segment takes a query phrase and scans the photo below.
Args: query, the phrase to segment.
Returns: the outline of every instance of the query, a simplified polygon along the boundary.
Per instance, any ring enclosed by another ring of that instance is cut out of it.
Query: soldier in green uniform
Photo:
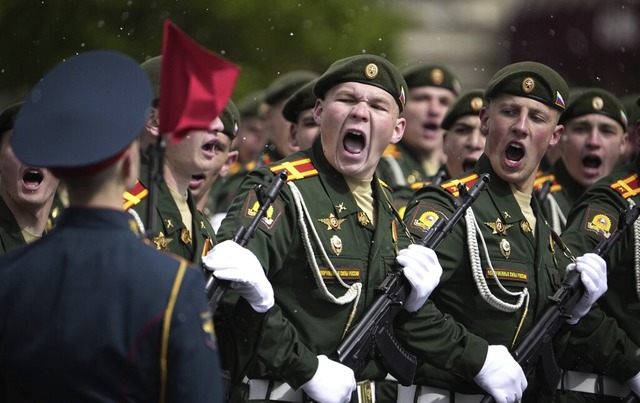
[[[534,183],[534,189],[542,198],[544,215],[556,233],[561,233],[566,223],[566,217],[574,202],[590,186],[603,177],[609,174],[621,157],[627,142],[626,128],[627,120],[624,106],[611,92],[597,88],[584,89],[578,96],[572,96],[566,110],[561,117],[560,122],[565,128],[561,139],[556,147],[560,147],[560,158],[553,166],[551,170],[537,177]],[[542,190],[546,186],[548,190]]]
[[[635,134],[635,123],[640,117],[640,107],[635,101],[640,97],[640,93],[635,93],[619,97],[624,106],[624,108],[627,113],[628,124],[626,129],[628,140],[622,157],[619,162],[620,165],[633,161],[640,148]]]
[[[56,218],[63,207],[56,191],[59,181],[48,169],[26,165],[19,160],[14,153],[10,143],[13,133],[13,127],[22,104],[18,103],[8,107],[0,115],[0,254],[5,252],[17,246],[32,242],[38,239],[47,231],[52,229]]]
[[[438,186],[430,185],[419,190],[407,206],[404,220],[413,235],[418,238],[440,218],[449,217],[457,204],[458,184],[469,186],[483,173],[491,174],[491,182],[436,252],[444,271],[441,281],[417,315],[422,321],[407,322],[398,337],[406,335],[412,348],[419,349],[427,345],[434,351],[419,370],[413,389],[413,399],[432,398],[425,401],[479,401],[483,393],[490,393],[497,402],[516,402],[522,397],[528,381],[508,350],[519,344],[547,305],[547,298],[554,293],[565,270],[562,247],[543,218],[538,206],[531,196],[535,174],[547,148],[559,140],[563,128],[558,123],[569,91],[564,79],[550,67],[534,62],[521,62],[503,67],[489,82],[484,95],[489,103],[480,111],[481,129],[486,136],[485,152],[471,171]],[[595,254],[585,254],[571,267],[580,271],[587,291],[572,313],[570,324],[574,326],[606,288],[605,263]],[[536,394],[533,384],[525,397]]]
[[[239,102],[238,107],[241,123],[232,145],[232,150],[237,151],[238,155],[236,161],[232,164],[226,177],[220,177],[214,184],[210,193],[210,204],[212,213],[211,225],[217,231],[223,218],[237,191],[240,182],[249,171],[262,165],[262,154],[267,140],[263,125],[263,119],[260,107],[263,103],[263,93],[259,91],[248,95]]]
[[[467,92],[458,98],[448,111],[443,120],[441,127],[446,131],[444,137],[444,149],[447,160],[446,165],[442,167],[445,171],[442,181],[446,181],[453,177],[457,177],[464,172],[471,170],[483,152],[485,143],[485,134],[480,129],[479,111],[487,104],[484,98],[484,89],[475,89]]]
[[[238,150],[231,150],[232,143],[235,138],[240,126],[240,114],[238,109],[233,101],[229,100],[225,108],[220,116],[223,126],[222,133],[226,136],[219,136],[215,149],[216,151],[212,168],[200,174],[194,175],[189,185],[189,189],[194,197],[197,209],[210,221],[213,215],[213,198],[210,193],[213,191],[213,184],[219,179],[224,179],[228,174],[231,167],[237,160]]]
[[[564,241],[574,254],[593,249],[602,240],[608,238],[617,227],[620,211],[625,210],[640,202],[640,183],[638,179],[640,172],[640,156],[636,155],[635,159],[630,163],[615,169],[610,174],[589,187],[583,195],[576,200],[568,215],[566,228],[562,235]],[[602,310],[609,316],[615,319],[617,323],[626,333],[631,341],[620,345],[637,354],[640,344],[640,261],[638,253],[640,242],[640,222],[636,221],[607,256],[608,276],[609,289],[598,302]],[[573,348],[563,359],[563,367],[572,369],[564,372],[560,386],[558,401],[618,401],[627,394],[630,388],[640,396],[640,366],[630,367],[618,365],[608,365],[607,361],[600,362],[592,360],[582,351]],[[587,350],[597,350],[602,347],[588,338],[583,342]],[[635,120],[636,135],[640,133],[640,120]],[[576,392],[582,392],[577,397]]]
[[[284,117],[291,123],[290,134],[290,140],[293,147],[297,147],[301,150],[311,147],[315,138],[319,135],[319,127],[314,118],[313,112],[317,98],[313,92],[313,88],[317,80],[312,80],[296,91],[284,104],[282,112]]]
[[[151,208],[155,209],[155,221],[150,238],[159,250],[169,251],[190,261],[196,265],[200,265],[202,259],[215,243],[215,234],[209,222],[197,209],[189,188],[192,177],[213,168],[216,158],[219,139],[227,135],[222,134],[223,124],[219,117],[212,121],[209,131],[193,131],[178,142],[168,141],[163,160],[163,181],[157,185],[157,204]],[[153,186],[149,181],[149,158],[142,158],[139,181],[123,195],[125,209],[130,211],[138,220],[139,225],[143,228],[149,206],[149,187]],[[142,139],[158,135],[158,112],[160,85],[161,55],[145,62],[141,66],[149,76],[154,88],[154,99]],[[141,146],[146,142],[142,141]]]
[[[277,163],[252,171],[244,180],[219,233],[221,239],[227,239],[239,224],[247,225],[255,215],[259,204],[253,191],[255,184],[266,185],[276,173],[285,170],[289,180],[258,227],[256,234],[247,247],[253,251],[264,268],[274,289],[276,304],[267,314],[255,363],[248,373],[247,389],[239,399],[254,401],[303,401],[304,394],[317,402],[348,402],[356,385],[353,370],[327,358],[336,348],[347,330],[358,321],[376,294],[375,290],[398,260],[413,288],[398,321],[409,320],[424,302],[439,279],[440,269],[434,251],[418,245],[408,246],[408,236],[391,204],[389,191],[383,187],[375,174],[375,168],[383,151],[390,142],[397,142],[403,134],[405,121],[398,115],[404,106],[406,85],[398,69],[382,57],[364,54],[337,60],[319,79],[313,90],[319,99],[313,113],[322,131],[310,149],[298,152]],[[387,371],[378,359],[372,359],[357,387],[359,393],[373,395],[374,381],[384,380]]]
[[[398,207],[403,206],[413,193],[418,188],[426,181],[434,180],[439,181],[444,172],[441,168],[445,160],[443,145],[444,130],[440,126],[448,109],[461,92],[461,87],[458,79],[449,69],[441,65],[420,63],[405,68],[402,72],[409,88],[406,108],[402,115],[408,122],[402,141],[396,144],[392,144],[386,149],[377,171],[380,178],[394,190],[394,199]]]
[[[285,157],[298,150],[298,147],[294,147],[290,142],[290,129],[291,123],[285,119],[282,113],[284,105],[287,100],[294,92],[305,84],[319,76],[318,73],[307,70],[293,70],[283,74],[271,82],[265,90],[264,99],[265,105],[264,116],[264,128],[269,139],[265,153],[265,158],[268,163],[277,161]]]

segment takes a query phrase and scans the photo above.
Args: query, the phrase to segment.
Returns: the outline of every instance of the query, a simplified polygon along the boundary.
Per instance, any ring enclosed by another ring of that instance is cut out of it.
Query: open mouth
[[[197,175],[192,175],[189,185],[190,188],[196,188],[200,186],[204,181],[205,179],[205,175],[203,174],[195,174]]]
[[[462,167],[464,172],[472,170],[475,165],[477,161],[477,159],[473,158],[466,158],[463,160]]]
[[[42,182],[44,178],[42,172],[37,169],[30,169],[24,173],[22,180],[25,187],[29,189],[37,189]]]
[[[350,131],[346,133],[343,141],[343,145],[346,151],[353,154],[357,154],[361,153],[365,146],[365,139],[362,133],[353,131]]]
[[[518,162],[524,158],[525,152],[523,148],[518,144],[513,143],[509,145],[506,151],[505,155],[507,159],[513,162]]]
[[[438,129],[438,125],[431,123],[427,123],[429,124],[424,124],[423,127],[426,130],[431,130],[433,131]]]
[[[600,157],[594,156],[588,156],[584,158],[583,157],[582,163],[584,167],[588,168],[592,168],[596,169],[600,167],[602,163],[602,161]]]

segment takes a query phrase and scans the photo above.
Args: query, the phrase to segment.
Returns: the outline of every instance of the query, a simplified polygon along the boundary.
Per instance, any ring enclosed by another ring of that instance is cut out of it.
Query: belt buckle
[[[358,399],[359,403],[375,403],[375,386],[373,381],[362,381],[357,383],[357,389]]]

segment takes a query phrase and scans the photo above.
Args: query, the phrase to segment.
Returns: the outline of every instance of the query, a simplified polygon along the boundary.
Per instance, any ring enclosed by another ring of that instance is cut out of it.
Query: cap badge
[[[483,102],[481,98],[479,97],[473,97],[470,102],[470,106],[473,111],[479,111],[483,106]]]
[[[374,79],[378,76],[379,70],[378,66],[374,63],[370,63],[365,67],[364,71],[365,77],[369,79]]]
[[[430,76],[431,80],[435,85],[440,86],[444,80],[444,74],[442,70],[436,68],[432,70]]]
[[[526,94],[530,94],[534,90],[535,86],[535,82],[532,77],[528,77],[523,80],[522,85],[522,89]]]
[[[592,106],[594,110],[598,111],[602,109],[604,105],[604,102],[602,98],[598,96],[595,96],[592,100]]]

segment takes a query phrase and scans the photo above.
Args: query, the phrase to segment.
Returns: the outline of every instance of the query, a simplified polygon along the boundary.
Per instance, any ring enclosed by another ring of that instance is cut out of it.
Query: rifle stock
[[[539,359],[545,361],[546,392],[551,394],[555,389],[560,378],[560,373],[553,356],[552,340],[570,315],[568,314],[575,306],[584,293],[584,289],[580,279],[580,273],[574,269],[566,274],[562,284],[553,296],[549,297],[551,304],[545,311],[536,324],[523,339],[519,345],[512,353],[514,358],[522,368],[527,377],[531,376],[535,371]],[[618,226],[609,238],[603,240],[596,246],[592,252],[602,257],[606,256],[614,245],[639,216],[640,209],[637,205],[620,214]],[[480,402],[484,403],[495,402],[492,396],[486,395]]]
[[[255,190],[260,207],[255,216],[248,227],[240,226],[236,228],[232,240],[244,248],[253,236],[260,222],[286,182],[287,178],[287,174],[281,170],[272,180],[269,186],[265,189],[259,184]],[[222,281],[217,279],[212,272],[205,286],[205,292],[212,310],[214,313],[229,285],[229,281]]]
[[[354,371],[356,378],[360,376],[374,354],[381,358],[387,370],[403,385],[410,385],[413,381],[417,365],[417,358],[405,350],[393,336],[392,323],[395,317],[401,310],[411,290],[411,286],[402,274],[402,267],[396,266],[379,287],[380,294],[376,297],[359,322],[346,336],[335,351],[331,358],[349,367]],[[489,174],[482,174],[468,192],[463,185],[459,185],[461,203],[449,219],[442,217],[428,230],[424,238],[420,240],[419,244],[433,249],[437,248],[452,230],[471,204],[475,201],[490,179]]]

